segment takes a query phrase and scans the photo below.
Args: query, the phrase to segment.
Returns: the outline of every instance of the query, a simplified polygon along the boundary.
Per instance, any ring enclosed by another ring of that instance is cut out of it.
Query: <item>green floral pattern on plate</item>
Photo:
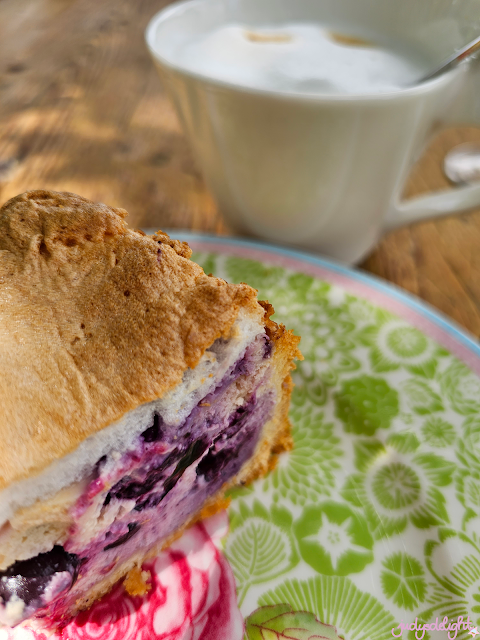
[[[323,496],[329,496],[335,486],[335,475],[341,467],[342,457],[342,450],[340,446],[340,439],[334,435],[334,424],[325,422],[323,413],[315,410],[311,405],[306,404],[305,408],[293,407],[291,412],[292,428],[292,433],[295,443],[295,447],[288,456],[283,457],[275,470],[268,475],[264,482],[264,488],[267,492],[269,488],[276,490],[271,493],[275,501],[282,501],[287,498],[294,505],[303,505],[307,503],[315,503]]]
[[[401,552],[396,552],[387,558],[383,563],[384,569],[381,574],[381,580],[384,593],[399,606],[407,609],[412,610],[425,600],[427,588],[422,565],[418,560],[408,554]]]
[[[297,364],[290,416],[295,448],[280,458],[277,469],[251,487],[232,492],[231,531],[224,548],[235,572],[242,611],[247,617],[247,638],[291,637],[278,631],[297,619],[299,637],[315,637],[318,621],[336,627],[339,635],[347,640],[386,640],[401,621],[435,622],[435,618],[464,616],[480,626],[480,380],[473,372],[425,334],[389,312],[324,281],[305,274],[247,259],[212,253],[193,256],[207,271],[233,282],[248,282],[276,307],[275,318],[302,336],[301,348],[306,360]],[[424,638],[448,638],[447,632],[427,632]],[[467,632],[459,630],[457,638],[470,638]]]

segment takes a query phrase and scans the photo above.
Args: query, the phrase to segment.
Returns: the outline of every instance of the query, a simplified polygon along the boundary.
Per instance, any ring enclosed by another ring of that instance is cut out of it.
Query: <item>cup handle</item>
[[[407,224],[425,219],[457,213],[480,206],[480,182],[444,190],[398,202],[391,209],[384,224],[385,231]],[[450,107],[448,114],[442,118],[442,125],[461,125],[480,126],[480,60],[475,60],[461,70],[464,78],[459,78],[461,85],[461,89],[454,102]]]
[[[422,196],[410,199],[396,204],[391,211],[389,217],[386,219],[384,227],[386,232],[400,226],[425,219],[457,213],[480,206],[480,183],[476,184],[463,186],[448,190],[442,190],[430,195]]]

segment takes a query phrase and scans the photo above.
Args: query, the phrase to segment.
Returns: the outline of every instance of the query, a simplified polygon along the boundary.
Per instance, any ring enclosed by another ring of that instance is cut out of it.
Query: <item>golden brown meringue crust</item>
[[[204,352],[218,337],[227,335],[241,308],[264,315],[255,298],[255,290],[246,285],[232,285],[213,277],[206,276],[200,267],[188,259],[191,253],[187,244],[171,240],[161,232],[151,237],[130,229],[124,221],[125,211],[89,201],[75,194],[44,191],[30,191],[10,200],[0,210],[0,491],[15,482],[39,473],[56,460],[75,450],[81,442],[141,404],[159,397],[179,383],[185,370],[196,365]]]

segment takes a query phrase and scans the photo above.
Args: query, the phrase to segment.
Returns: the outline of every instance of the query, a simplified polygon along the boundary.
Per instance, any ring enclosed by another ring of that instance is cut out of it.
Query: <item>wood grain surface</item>
[[[169,2],[162,0],[0,0],[0,202],[28,189],[41,188],[70,191],[129,210],[129,223],[135,227],[180,228],[228,234],[220,214],[203,182],[145,46],[143,32],[151,16]],[[480,210],[403,228],[385,236],[361,267],[420,296],[480,337]],[[412,172],[405,194],[409,196],[448,186],[440,166],[446,151],[461,141],[480,141],[480,129],[461,128],[444,131],[436,138]]]

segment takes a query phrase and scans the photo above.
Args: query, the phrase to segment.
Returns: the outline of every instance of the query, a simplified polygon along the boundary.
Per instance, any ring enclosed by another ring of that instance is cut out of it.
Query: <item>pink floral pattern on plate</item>
[[[151,591],[144,597],[132,597],[126,594],[122,584],[117,585],[111,592],[87,611],[81,613],[60,632],[51,634],[27,624],[11,629],[0,629],[0,640],[109,640],[242,640],[244,631],[244,622],[237,605],[235,582],[231,568],[218,548],[221,539],[228,531],[228,517],[224,512],[191,528],[167,550],[163,552],[153,561],[145,564],[143,568],[151,573]]]

